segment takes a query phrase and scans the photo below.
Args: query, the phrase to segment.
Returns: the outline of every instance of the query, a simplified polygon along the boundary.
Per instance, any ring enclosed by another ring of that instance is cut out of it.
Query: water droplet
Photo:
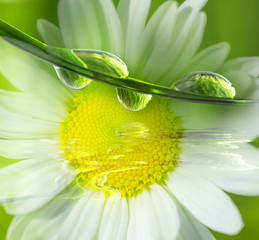
[[[144,94],[132,91],[130,91],[118,88],[117,91],[117,96],[121,104],[127,109],[133,111],[139,111],[145,108],[151,99],[152,97],[152,95]]]
[[[128,76],[128,72],[127,67],[123,61],[114,55],[110,53],[102,51],[96,50],[86,50],[82,49],[70,50],[64,49],[64,52],[58,54],[66,55],[66,58],[70,60],[72,64],[73,63],[80,66],[101,74],[110,75],[108,76],[124,78]],[[80,89],[84,88],[93,81],[89,79],[68,71],[62,68],[55,66],[55,69],[59,77],[64,84],[69,87],[73,89]]]
[[[235,94],[235,90],[234,88],[228,80],[224,77],[218,74],[210,72],[196,72],[187,75],[183,77],[174,83],[174,86],[179,89],[178,90],[182,92],[198,94],[206,96],[216,97],[227,98],[234,98]]]
[[[54,66],[54,67],[56,71],[58,76],[65,85],[70,88],[78,90],[84,88],[91,83],[91,80],[83,77],[79,75],[68,71],[56,66]]]

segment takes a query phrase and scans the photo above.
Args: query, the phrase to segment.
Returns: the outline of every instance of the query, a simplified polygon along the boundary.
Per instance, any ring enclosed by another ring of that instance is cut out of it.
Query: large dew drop
[[[192,93],[201,95],[206,96],[224,98],[234,98],[235,94],[235,90],[234,88],[228,80],[224,77],[218,74],[210,72],[197,72],[186,75],[174,83],[174,85],[179,91],[188,93]]]
[[[126,66],[124,62],[114,55],[107,52],[96,50],[81,50],[70,50],[70,52],[66,52],[67,58],[70,59],[71,63],[75,64],[101,74],[110,75],[108,76],[123,78],[127,77],[129,73]],[[84,88],[91,83],[92,80],[86,78],[74,73],[72,73],[64,69],[59,67],[55,67],[57,73],[62,82],[67,86],[73,89],[80,89]]]

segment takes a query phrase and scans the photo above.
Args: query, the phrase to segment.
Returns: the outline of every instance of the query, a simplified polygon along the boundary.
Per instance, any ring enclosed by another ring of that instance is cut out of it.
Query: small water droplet
[[[85,88],[85,87],[91,83],[91,80],[83,77],[79,75],[68,71],[56,66],[54,66],[54,67],[56,71],[58,76],[65,85],[70,88],[77,90]]]
[[[62,53],[63,56],[66,55],[68,60],[69,58],[72,64],[73,63],[80,66],[101,74],[110,75],[108,76],[124,78],[128,76],[128,72],[127,67],[123,61],[114,55],[110,53],[102,51],[96,50],[87,50],[83,49],[69,50],[65,49]],[[55,69],[59,77],[64,84],[69,87],[73,89],[80,89],[84,88],[93,81],[89,79],[68,71],[62,68],[55,66]]]
[[[132,91],[130,91],[118,88],[117,91],[117,96],[121,104],[127,109],[131,111],[139,111],[145,108],[151,99],[152,97],[152,95],[144,94]]]
[[[235,94],[235,90],[234,88],[228,80],[224,77],[216,73],[210,72],[196,72],[187,75],[178,80],[174,83],[174,86],[179,89],[178,90],[182,92],[198,94],[206,96],[216,97],[227,98],[234,98]]]

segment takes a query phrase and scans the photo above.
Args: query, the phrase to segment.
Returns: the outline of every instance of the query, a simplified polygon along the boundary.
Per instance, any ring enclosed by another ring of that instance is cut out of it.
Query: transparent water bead
[[[127,109],[133,111],[139,111],[145,108],[151,99],[152,97],[152,95],[137,93],[139,92],[129,91],[122,89],[117,88],[117,96],[121,104]]]
[[[224,77],[216,73],[210,72],[196,72],[187,75],[183,77],[174,83],[174,85],[179,91],[189,93],[199,94],[199,95],[215,97],[228,98],[234,98],[235,94],[235,90],[231,83]]]
[[[108,75],[114,77],[124,78],[128,76],[129,72],[128,73],[127,67],[123,61],[114,55],[110,53],[97,50],[93,50],[77,49],[75,50],[71,50],[69,56],[67,56],[70,60],[73,63],[98,73]],[[85,87],[91,83],[91,80],[74,73],[72,73],[59,67],[55,67],[57,73],[62,82],[67,86],[73,89],[81,89]]]

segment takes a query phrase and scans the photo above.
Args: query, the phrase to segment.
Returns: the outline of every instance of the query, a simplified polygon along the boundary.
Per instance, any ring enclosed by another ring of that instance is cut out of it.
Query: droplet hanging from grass
[[[118,88],[117,89],[117,96],[121,104],[127,109],[133,111],[139,111],[145,108],[151,99],[152,97],[152,95],[137,93],[139,92],[130,91]]]
[[[67,56],[71,61],[71,62],[80,66],[91,70],[97,73],[106,75],[114,77],[124,78],[128,76],[128,71],[126,66],[124,62],[114,55],[110,53],[102,51],[96,50],[87,50],[81,49],[83,50],[77,49],[79,50],[71,50],[69,56]],[[85,87],[90,84],[92,80],[71,72],[59,67],[55,67],[57,73],[62,82],[67,86],[73,89],[81,89]]]
[[[174,83],[174,85],[179,91],[187,93],[199,94],[200,95],[213,97],[226,98],[234,98],[235,94],[235,90],[231,83],[224,77],[216,73],[210,72],[196,72],[187,75],[183,77]]]

